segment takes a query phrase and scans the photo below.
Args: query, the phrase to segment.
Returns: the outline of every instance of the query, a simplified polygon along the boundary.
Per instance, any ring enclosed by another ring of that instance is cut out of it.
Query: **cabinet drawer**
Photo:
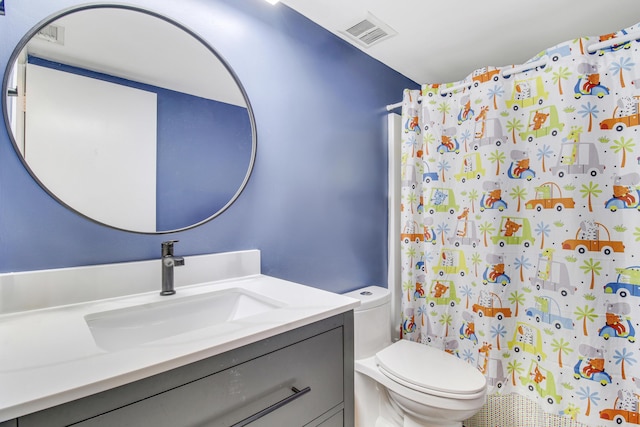
[[[318,425],[318,427],[344,427],[344,412],[340,411],[323,422]]]
[[[343,328],[337,328],[217,373],[82,422],[75,425],[83,427],[141,426],[168,427],[189,426],[226,427],[231,426],[293,395],[292,389],[303,390],[309,386],[309,391],[292,397],[290,402],[251,423],[250,427],[302,426],[343,402]]]

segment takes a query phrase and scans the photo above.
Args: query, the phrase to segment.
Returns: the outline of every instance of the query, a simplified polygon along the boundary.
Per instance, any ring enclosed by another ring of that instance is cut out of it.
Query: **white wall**
[[[156,94],[36,65],[28,64],[26,82],[27,97],[25,139],[25,157],[30,167],[49,190],[69,206],[89,217],[121,228],[156,231]]]

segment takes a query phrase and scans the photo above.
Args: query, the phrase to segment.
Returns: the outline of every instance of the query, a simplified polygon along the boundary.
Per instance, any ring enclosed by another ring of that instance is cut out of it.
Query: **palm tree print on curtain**
[[[640,328],[640,43],[634,39],[589,53],[587,47],[592,43],[640,30],[638,24],[612,35],[580,38],[546,49],[529,62],[548,56],[547,66],[504,75],[511,67],[489,67],[474,71],[464,81],[447,84],[425,84],[421,91],[405,90],[403,100],[402,211],[402,338],[438,347],[477,367],[485,374],[492,394],[518,393],[534,400],[548,413],[571,417],[590,426],[638,422],[640,386],[640,350],[635,338]],[[453,91],[442,96],[443,87]]]

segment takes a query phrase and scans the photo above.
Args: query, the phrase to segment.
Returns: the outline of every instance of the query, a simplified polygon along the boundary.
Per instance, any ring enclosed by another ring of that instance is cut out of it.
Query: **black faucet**
[[[183,266],[185,262],[183,257],[174,257],[173,244],[178,242],[178,240],[170,240],[161,243],[162,249],[162,289],[160,294],[164,296],[176,294],[174,287],[174,266]]]

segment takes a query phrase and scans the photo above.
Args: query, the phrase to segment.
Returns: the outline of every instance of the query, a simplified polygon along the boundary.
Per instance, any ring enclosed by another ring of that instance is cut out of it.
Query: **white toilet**
[[[462,427],[462,421],[474,415],[485,403],[486,379],[477,368],[446,352],[422,344],[404,340],[391,344],[390,311],[390,292],[384,288],[371,286],[350,292],[344,295],[361,300],[361,305],[354,310],[355,327],[354,331],[355,351],[355,405],[356,427]]]

